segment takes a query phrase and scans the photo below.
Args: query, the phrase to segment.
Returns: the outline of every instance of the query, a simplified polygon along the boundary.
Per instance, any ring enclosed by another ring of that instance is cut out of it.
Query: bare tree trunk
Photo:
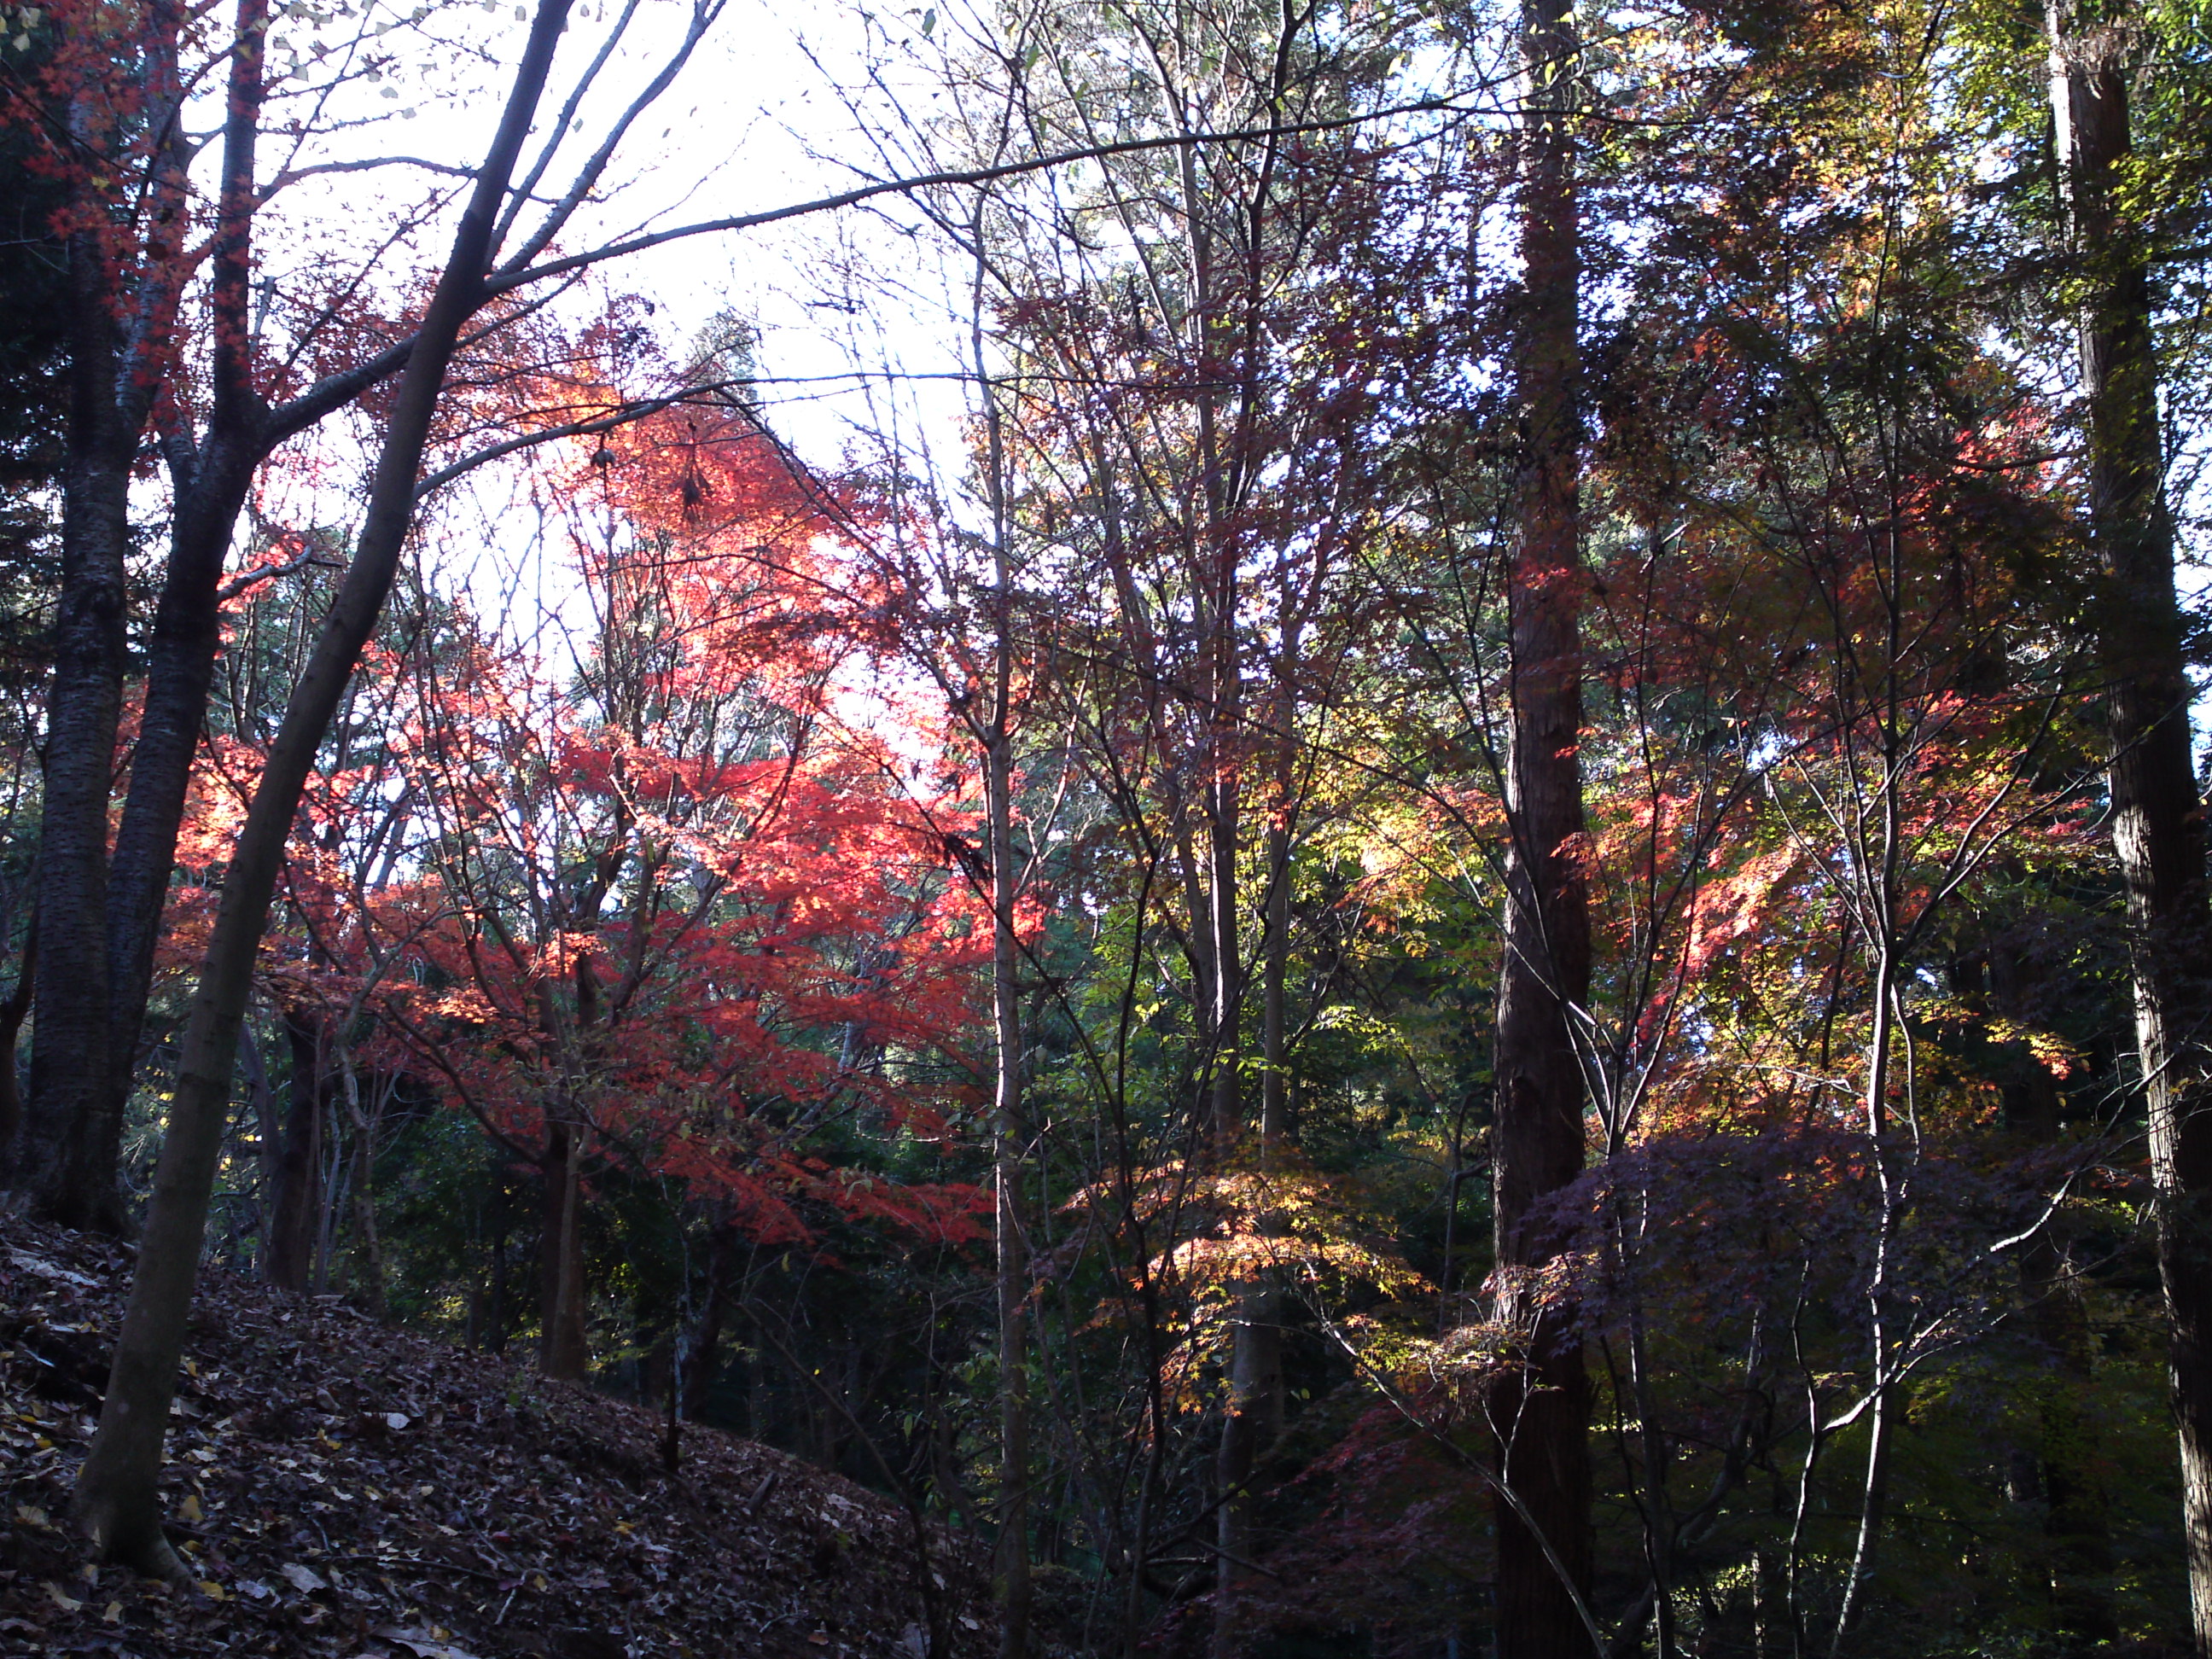
[[[52,696],[40,885],[64,908],[57,940],[61,952],[40,981],[33,1070],[31,1153],[21,1173],[39,1209],[58,1218],[112,1231],[123,1225],[117,1182],[121,1138],[164,901],[219,636],[217,590],[232,530],[257,463],[269,447],[249,369],[246,308],[266,0],[240,0],[228,83],[222,185],[209,264],[216,335],[210,445],[200,454],[180,431],[166,446],[177,499],[168,571],[154,631],[147,696],[132,755],[131,790],[110,863],[109,809],[125,666],[123,562],[126,549],[128,476],[161,375],[155,367],[174,301],[173,249],[149,246],[134,292],[121,294],[92,235],[71,244],[81,314],[73,351],[73,465],[66,483],[62,641]],[[157,104],[173,94],[176,7],[158,8],[152,73]],[[171,191],[182,190],[182,151],[155,166]]]
[[[483,300],[494,225],[568,16],[568,0],[540,0],[492,149],[478,172],[453,246],[395,394],[357,548],[288,708],[235,847],[184,1035],[168,1126],[97,1433],[76,1484],[74,1510],[103,1555],[171,1578],[186,1571],[162,1534],[159,1482],[163,1441],[196,1277],[207,1209],[224,1133],[238,1034],[250,993],[254,963],[292,823],[322,739],[388,594],[411,520],[421,460],[459,330]]]
[[[2188,1574],[2197,1651],[2212,1656],[2212,1115],[2206,1049],[2212,918],[2206,890],[2204,837],[2193,769],[2183,623],[2174,590],[2174,535],[2165,499],[2150,283],[2143,251],[2109,199],[2115,171],[2132,149],[2124,33],[2119,27],[2082,28],[2071,0],[2049,0],[2046,12],[2055,133],[2073,244],[2085,264],[2089,291],[2079,320],[2079,351],[2088,441],[2087,506],[2091,538],[2109,586],[2100,626],[2112,750],[2109,777],[2114,848],[2127,890],[2138,1048],[2147,1103],[2160,1273],[2170,1332],[2171,1395],[2179,1437]]]
[[[732,1228],[717,1225],[708,1238],[707,1287],[700,1315],[685,1349],[682,1382],[682,1415],[693,1421],[702,1420],[716,1375],[717,1352],[732,1296],[735,1267],[736,1239]]]
[[[0,1168],[5,1168],[23,1123],[22,1097],[18,1079],[18,1040],[21,1026],[32,1006],[38,951],[38,921],[34,908],[18,966],[16,981],[0,1010]]]
[[[240,1027],[240,1072],[247,1091],[247,1109],[242,1115],[252,1123],[257,1166],[252,1231],[258,1244],[257,1264],[266,1277],[274,1200],[278,1183],[281,1117],[272,1082],[253,1020],[249,1014]]]
[[[386,1316],[384,1264],[376,1222],[373,1182],[376,1128],[381,1110],[365,1110],[361,1101],[358,1078],[349,1051],[342,1040],[337,1051],[337,1066],[353,1135],[353,1198],[356,1231],[353,1275],[356,1291],[368,1311],[380,1321]]]
[[[62,580],[48,706],[37,897],[45,939],[33,975],[38,1017],[33,1025],[28,1109],[14,1174],[37,1212],[68,1225],[119,1231],[123,1221],[112,1180],[102,1182],[98,1152],[110,1059],[105,952],[107,818],[125,669],[129,480],[143,416],[118,407],[113,385],[122,366],[114,293],[100,237],[88,229],[69,238],[72,318],[62,535]]]
[[[1241,1647],[1237,1590],[1257,1556],[1251,1491],[1262,1452],[1279,1437],[1283,1421],[1281,1321],[1283,1289],[1277,1273],[1262,1269],[1238,1286],[1231,1364],[1229,1412],[1216,1464],[1223,1496],[1218,1544],[1224,1564],[1217,1650],[1229,1655]],[[1296,709],[1285,663],[1273,713],[1279,750],[1266,847],[1265,933],[1261,948],[1261,1096],[1257,1158],[1262,1181],[1273,1172],[1287,1130],[1286,1052],[1288,1032],[1287,983],[1294,780],[1290,735]],[[1255,1230],[1264,1235],[1280,1232],[1281,1217],[1267,1213],[1253,1218]],[[1297,633],[1286,629],[1285,653],[1295,655]]]
[[[94,1121],[120,1126],[134,1082],[134,1059],[150,994],[155,951],[220,641],[219,586],[234,526],[264,447],[240,418],[215,434],[205,453],[173,467],[191,479],[177,508],[165,581],[149,647],[149,674],[137,737],[132,747],[131,780],[108,869],[103,979],[110,1059]],[[98,1178],[112,1186],[120,1133],[112,1153],[104,1135],[96,1153],[107,1165]],[[248,140],[243,159],[250,183],[253,147]]]
[[[277,439],[253,380],[249,305],[253,216],[260,205],[255,173],[268,0],[238,0],[215,235],[210,246],[209,303],[215,327],[210,363],[210,409],[205,442],[195,448],[188,426],[178,426],[164,441],[175,494],[167,568],[149,643],[146,690],[132,756],[131,781],[110,862],[106,969],[111,1065],[102,1117],[119,1121],[132,1085],[131,1064],[149,994],[155,948],[221,638],[220,583],[231,539],[257,467]]]
[[[490,1239],[490,1259],[484,1340],[485,1349],[496,1355],[504,1355],[508,1329],[507,1256],[507,1233],[503,1201],[501,1218]]]
[[[544,1164],[544,1200],[541,1261],[540,1367],[548,1376],[568,1381],[583,1381],[589,1366],[580,1243],[580,1166],[582,1150],[576,1125],[557,1117],[549,1126],[548,1148]]]
[[[1518,373],[1524,453],[1519,532],[1507,582],[1510,628],[1507,904],[1496,1027],[1493,1184],[1498,1315],[1528,1342],[1525,1361],[1493,1387],[1488,1405],[1499,1440],[1499,1479],[1515,1501],[1496,1504],[1498,1659],[1559,1659],[1591,1646],[1583,1613],[1592,1565],[1588,1377],[1571,1310],[1536,1299],[1529,1282],[1559,1249],[1538,1212],[1547,1196],[1575,1180],[1584,1164],[1584,1085],[1572,1019],[1589,993],[1590,936],[1579,843],[1584,830],[1580,756],[1578,302],[1579,249],[1571,125],[1577,41],[1568,0],[1528,0],[1522,13],[1527,86],[1521,131],[1521,235],[1525,269]]]
[[[290,1054],[291,1079],[277,1152],[265,1276],[270,1283],[296,1291],[307,1291],[313,1278],[321,1209],[325,1065],[324,1021],[295,1010],[286,1010],[283,1019]]]
[[[1019,949],[1014,923],[1019,883],[1012,828],[1012,742],[1003,701],[985,759],[994,929],[993,984],[995,1048],[994,1141],[1002,1486],[1000,1503],[997,1572],[1002,1620],[1000,1659],[1022,1659],[1028,1651],[1031,1595],[1029,1526],[1030,1430],[1027,1238],[1019,1202],[1027,1166],[1028,1136],[1023,1097],[1024,1042],[1018,986]],[[1009,619],[1002,614],[1000,656],[1003,665],[1012,653],[1005,635]],[[1009,677],[1002,673],[1000,696],[1007,695]],[[1000,586],[1002,608],[1006,596],[1003,568]]]
[[[1029,1140],[1024,1097],[1024,1042],[1019,995],[1020,946],[1015,922],[1023,881],[1013,843],[1015,682],[1014,592],[1004,423],[996,386],[991,381],[983,329],[986,270],[981,197],[970,233],[977,255],[969,315],[969,345],[983,403],[987,480],[992,517],[992,636],[988,709],[970,718],[982,752],[988,883],[993,926],[994,1265],[999,1353],[1000,1483],[994,1577],[1000,1620],[1000,1659],[1024,1659],[1030,1650],[1032,1598],[1029,1489],[1031,1455],[1028,1330],[1029,1251],[1021,1206]]]

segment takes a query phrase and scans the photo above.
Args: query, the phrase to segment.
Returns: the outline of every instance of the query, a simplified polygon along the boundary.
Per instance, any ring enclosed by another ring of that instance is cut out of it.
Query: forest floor
[[[877,1494],[782,1453],[699,1425],[683,1425],[678,1474],[664,1468],[665,1424],[653,1413],[495,1358],[383,1328],[334,1298],[302,1298],[222,1273],[204,1273],[169,1443],[165,1488],[176,1540],[197,1582],[179,1588],[91,1565],[65,1518],[69,1491],[89,1435],[130,1268],[124,1249],[92,1237],[6,1220],[0,1244],[0,1652],[131,1656],[133,1659],[220,1653],[371,1659],[923,1659],[931,1614],[921,1590],[928,1572],[947,1655],[974,1659],[995,1648],[983,1559],[974,1545],[932,1528],[926,1565],[906,1512]]]

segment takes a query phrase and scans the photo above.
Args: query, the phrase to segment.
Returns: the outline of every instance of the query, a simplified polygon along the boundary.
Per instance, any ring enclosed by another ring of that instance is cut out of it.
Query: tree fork
[[[318,749],[389,592],[410,524],[422,456],[459,330],[483,301],[494,224],[566,22],[569,0],[540,0],[495,137],[475,185],[394,398],[358,545],[291,699],[234,849],[183,1038],[175,1091],[135,1273],[96,1435],[76,1487],[73,1510],[101,1556],[171,1579],[186,1572],[162,1532],[159,1486],[165,1431],[192,1297],[211,1188],[228,1117],[230,1082],[256,955],[290,829]]]

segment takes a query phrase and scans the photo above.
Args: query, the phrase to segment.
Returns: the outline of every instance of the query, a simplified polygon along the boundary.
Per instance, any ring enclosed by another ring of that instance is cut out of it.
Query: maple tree
[[[9,528],[0,915],[32,1066],[11,1179],[47,1217],[143,1231],[78,1505],[105,1556],[179,1574],[160,1481],[174,1368],[204,1264],[333,1297],[649,1408],[663,1476],[721,1426],[800,1452],[895,1498],[919,1598],[878,1645],[1060,1653],[1903,1654],[2206,1650],[2196,1139],[2205,888],[2190,708],[2196,602],[2177,581],[2202,539],[2204,31],[2191,3],[1462,7],[1045,4],[864,17],[841,106],[873,161],[814,201],[609,234],[610,154],[720,16],[710,4],[584,68],[541,5],[489,163],[361,213],[349,181],[398,165],[340,106],[380,86],[408,97],[453,15],[257,9],[149,6],[8,12],[0,159],[44,193],[12,294],[71,271],[60,325],[6,342]],[[866,204],[801,262],[854,373],[793,374],[742,303],[700,317],[592,274],[667,241]],[[583,86],[619,59],[644,77],[565,188],[547,182]],[[934,1565],[969,1552],[989,1553],[999,1628],[962,1626]],[[311,186],[355,262],[303,260],[276,240]],[[782,398],[860,410],[836,453]]]

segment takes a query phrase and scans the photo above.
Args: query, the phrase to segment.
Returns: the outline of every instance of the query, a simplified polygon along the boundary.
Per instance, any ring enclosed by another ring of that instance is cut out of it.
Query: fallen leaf
[[[46,1278],[90,1288],[98,1288],[96,1281],[89,1277],[62,1267],[55,1264],[20,1252],[11,1251],[9,1257],[15,1266]]]
[[[82,1601],[68,1595],[58,1584],[49,1581],[43,1585],[50,1600],[65,1612],[75,1612],[82,1607]]]
[[[328,1582],[312,1569],[296,1563],[287,1563],[279,1569],[282,1576],[302,1594],[310,1594],[330,1588]]]
[[[203,1521],[204,1514],[198,1495],[194,1493],[186,1493],[179,1506],[179,1513],[187,1522],[198,1524]]]
[[[229,1595],[220,1584],[212,1580],[204,1579],[198,1581],[197,1588],[211,1600],[219,1602],[228,1600]]]
[[[112,1601],[106,1608],[101,1616],[104,1622],[111,1623],[118,1623],[122,1616],[122,1604],[118,1601]]]
[[[476,1659],[476,1656],[453,1646],[417,1627],[398,1627],[386,1626],[376,1627],[372,1633],[380,1638],[409,1649],[420,1659]]]
[[[36,1506],[24,1504],[17,1504],[15,1514],[18,1520],[25,1524],[41,1528],[52,1529],[52,1523],[44,1510]]]

